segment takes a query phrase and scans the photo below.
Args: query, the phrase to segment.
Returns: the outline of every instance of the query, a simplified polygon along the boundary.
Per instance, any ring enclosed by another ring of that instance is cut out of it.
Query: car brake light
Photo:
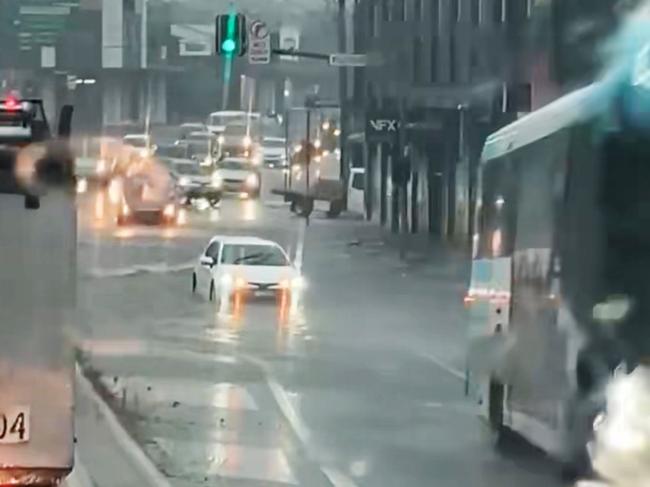
[[[5,100],[4,104],[4,108],[9,111],[14,111],[19,110],[20,106],[18,102],[15,98],[11,97],[10,97]]]

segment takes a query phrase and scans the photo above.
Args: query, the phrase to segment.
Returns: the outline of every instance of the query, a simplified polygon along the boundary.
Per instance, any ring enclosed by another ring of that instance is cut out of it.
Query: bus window
[[[516,227],[516,170],[509,155],[487,163],[483,172],[483,191],[479,219],[480,231],[478,256],[484,258],[493,258],[511,254],[514,247],[514,239]]]
[[[563,179],[566,156],[567,136],[561,132],[550,137],[536,142],[519,153],[515,155],[519,167],[517,231],[515,247],[519,249],[539,248],[550,249],[554,246],[555,223],[555,207],[563,195]]]

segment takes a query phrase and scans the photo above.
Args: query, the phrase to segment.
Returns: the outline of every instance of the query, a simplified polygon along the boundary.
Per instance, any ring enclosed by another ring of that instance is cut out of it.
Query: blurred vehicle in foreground
[[[572,465],[588,464],[586,448],[593,420],[603,406],[602,392],[621,363],[630,370],[650,357],[650,280],[650,163],[650,118],[639,119],[637,109],[650,101],[650,86],[606,79],[570,94],[496,132],[487,139],[482,156],[476,233],[474,237],[471,285],[466,300],[471,315],[472,345],[469,380],[473,384],[482,412],[497,437],[511,429],[538,446]]]
[[[67,328],[74,322],[77,284],[76,265],[77,237],[75,195],[74,159],[66,140],[70,134],[72,107],[64,105],[59,120],[59,140],[53,140],[41,99],[22,100],[9,97],[0,101],[0,263],[2,269],[0,319],[2,326],[0,345],[0,446],[1,452],[0,485],[59,485],[74,466],[74,359]]]
[[[284,168],[288,167],[286,148],[286,139],[277,137],[264,137],[261,146],[262,159],[265,166],[271,168]]]
[[[279,297],[283,294],[299,294],[305,289],[305,281],[298,270],[291,262],[287,254],[281,246],[275,242],[254,237],[240,236],[214,236],[199,256],[192,275],[192,291],[201,293],[211,301],[228,301],[236,297]]]
[[[221,199],[222,195],[222,183],[219,179],[215,179],[204,173],[196,162],[191,160],[186,161],[176,160],[171,164],[170,168],[171,174],[177,187],[177,192],[181,198],[186,204],[190,204],[196,200],[203,199],[207,201],[212,207],[216,207]]]
[[[262,182],[260,172],[250,159],[244,158],[228,157],[219,161],[212,176],[212,183],[214,187],[221,187],[224,193],[233,193],[243,197],[259,198]]]

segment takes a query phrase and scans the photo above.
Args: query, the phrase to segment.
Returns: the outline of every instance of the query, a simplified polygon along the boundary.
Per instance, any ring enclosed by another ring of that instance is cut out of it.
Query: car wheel
[[[213,279],[210,283],[209,293],[208,297],[210,302],[215,300],[215,285]]]
[[[495,447],[500,448],[505,446],[507,438],[506,429],[503,423],[503,406],[505,386],[495,378],[491,378],[489,383],[488,398],[488,416],[491,433],[491,440]]]
[[[192,293],[195,294],[197,289],[197,278],[196,273],[193,273],[192,276]]]
[[[213,197],[209,199],[209,203],[210,205],[213,209],[218,207],[221,197]]]

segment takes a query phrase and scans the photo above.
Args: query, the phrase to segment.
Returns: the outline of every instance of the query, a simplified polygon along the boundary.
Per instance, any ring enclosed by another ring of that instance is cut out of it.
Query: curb
[[[90,476],[87,470],[81,461],[76,451],[75,456],[74,468],[73,470],[63,483],[63,487],[96,487]]]
[[[162,474],[131,436],[124,428],[114,413],[108,405],[95,390],[90,381],[84,376],[80,365],[76,364],[76,376],[78,385],[88,397],[90,397],[108,426],[114,439],[126,454],[131,463],[146,482],[152,487],[171,487],[169,480]],[[87,484],[76,484],[72,483],[67,487],[85,487]]]

